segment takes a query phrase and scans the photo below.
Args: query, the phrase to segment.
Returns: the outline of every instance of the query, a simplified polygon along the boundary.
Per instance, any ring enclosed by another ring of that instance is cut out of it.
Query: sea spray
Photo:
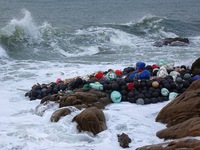
[[[26,34],[27,38],[28,36],[32,38],[33,39],[40,39],[41,37],[40,33],[37,26],[34,21],[32,17],[30,12],[28,10],[24,9],[23,8],[22,12],[24,16],[24,17],[20,19],[16,19],[16,18],[11,20],[9,24],[3,29],[1,30],[7,30],[8,32],[8,36],[13,34],[16,30],[18,28],[22,30],[24,30],[22,31]]]
[[[3,58],[7,58],[8,56],[6,52],[1,46],[0,44],[0,59]]]

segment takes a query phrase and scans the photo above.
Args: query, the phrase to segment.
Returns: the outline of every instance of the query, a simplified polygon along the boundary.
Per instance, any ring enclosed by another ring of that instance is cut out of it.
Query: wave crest
[[[17,19],[15,18],[10,21],[10,23],[3,28],[1,30],[1,35],[5,37],[7,37],[12,39],[14,38],[20,40],[24,40],[29,43],[37,42],[41,40],[41,35],[38,28],[33,19],[30,12],[28,10],[24,9],[22,11],[23,16],[24,14],[23,18],[19,19]]]
[[[173,37],[177,37],[177,35],[173,32],[169,30],[168,26],[166,26],[166,22],[169,20],[165,17],[160,17],[148,14],[149,15],[147,15],[143,17],[139,20],[135,22],[128,23],[127,25],[128,25],[133,29],[135,33],[138,33],[138,35],[156,39],[160,38]]]
[[[162,39],[168,37],[176,37],[175,31],[171,30],[173,21],[164,17],[160,17],[151,15],[147,15],[143,17],[139,20],[124,24],[104,24],[92,25],[84,26],[80,28],[60,28],[52,27],[48,22],[44,22],[42,25],[38,26],[34,21],[30,11],[24,10],[22,11],[23,17],[20,19],[12,19],[6,26],[1,29],[0,34],[0,43],[7,53],[11,58],[22,59],[28,59],[51,60],[55,60],[62,58],[66,58],[79,57],[86,59],[87,56],[108,55],[118,55],[127,54],[131,53],[139,48],[151,47],[157,39]]]

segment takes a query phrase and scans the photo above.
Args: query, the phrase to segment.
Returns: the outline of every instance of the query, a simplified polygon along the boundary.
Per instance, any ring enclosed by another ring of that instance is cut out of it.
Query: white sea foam
[[[78,48],[80,49],[76,52],[70,53],[72,52],[68,52],[59,47],[58,44],[54,43],[51,43],[51,46],[55,49],[53,50],[57,51],[61,54],[67,57],[75,57],[80,56],[78,57],[83,56],[88,56],[96,54],[99,52],[98,46],[81,47]]]
[[[200,43],[200,36],[197,36],[193,37],[189,37],[190,43],[191,44],[192,44],[199,47]]]
[[[136,35],[126,33],[119,30],[114,30],[114,34],[111,35],[110,40],[111,44],[119,46],[133,47],[138,47],[136,46],[141,45],[145,44],[146,40],[142,38],[135,36]]]

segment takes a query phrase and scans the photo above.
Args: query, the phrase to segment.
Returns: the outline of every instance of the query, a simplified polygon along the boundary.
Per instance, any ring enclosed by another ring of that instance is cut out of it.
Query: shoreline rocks
[[[155,120],[168,124],[168,127],[181,123],[192,117],[198,117],[199,113],[199,107],[200,105],[198,97],[200,91],[196,89],[200,85],[199,81],[193,83],[193,76],[190,69],[184,65],[175,67],[173,63],[165,60],[161,60],[154,65],[147,65],[143,62],[137,62],[135,67],[128,67],[123,69],[123,71],[109,69],[108,71],[95,73],[84,77],[79,76],[74,78],[64,80],[58,79],[54,82],[47,84],[39,84],[33,85],[32,89],[24,95],[30,97],[30,100],[41,99],[40,106],[50,101],[58,104],[59,108],[52,115],[50,120],[53,122],[57,122],[60,118],[69,114],[74,111],[84,109],[83,112],[72,120],[78,123],[77,129],[80,131],[90,131],[95,135],[106,129],[106,124],[103,112],[101,109],[104,109],[108,104],[116,102],[126,101],[140,105],[162,102],[170,99],[172,102],[166,106],[173,106],[169,110],[165,107],[163,108]],[[174,138],[174,135],[165,137],[160,131],[157,136],[167,139]],[[88,119],[93,123],[87,124],[88,118],[84,118],[86,114],[90,114]],[[42,109],[42,114],[52,105],[48,105],[48,107],[44,107],[44,111]],[[100,120],[98,120],[98,114],[100,114]],[[197,134],[189,134],[193,136]],[[91,110],[94,110],[93,115]],[[84,125],[81,124],[85,121]],[[114,90],[115,94],[112,94]],[[194,102],[190,104],[192,100]]]
[[[124,148],[129,148],[129,143],[133,142],[132,141],[128,135],[124,133],[120,134],[118,134],[117,137],[118,137],[118,141],[121,147]]]
[[[136,149],[139,150],[164,150],[185,149],[189,149],[196,150],[200,149],[200,139],[198,139],[200,136],[200,83],[200,79],[196,79],[189,87],[185,92],[181,94],[172,101],[162,108],[156,118],[156,122],[160,122],[166,124],[167,128],[157,132],[156,135],[158,137],[165,140],[171,140],[173,141],[157,144],[149,145],[138,148]],[[199,61],[200,59],[197,59],[192,65],[192,70],[200,68],[199,67]],[[188,139],[183,139],[186,138]]]
[[[156,118],[156,122],[159,122],[167,124],[167,127],[172,127],[170,126],[176,125],[194,117],[199,117],[200,113],[200,100],[199,96],[200,92],[200,80],[196,80],[198,81],[194,81],[187,90],[172,101],[169,103],[164,107],[163,107],[159,113]]]
[[[136,149],[137,150],[199,150],[200,148],[200,140],[194,139],[180,139],[182,140],[177,140],[169,142],[166,142],[158,144],[144,146]]]
[[[91,108],[87,108],[84,110],[79,114],[75,116],[72,120],[72,122],[76,122],[77,124],[77,128],[79,131],[79,132],[83,131],[87,131],[91,132],[95,135],[107,129],[105,116],[102,110],[95,107],[89,107]]]
[[[59,120],[60,118],[65,116],[69,114],[75,110],[73,109],[79,110],[88,108],[93,107],[95,107],[99,109],[104,109],[106,105],[110,104],[111,102],[111,101],[107,94],[103,93],[103,92],[92,89],[81,89],[77,90],[61,97],[59,101],[59,109],[54,112],[51,117],[51,121],[54,122],[60,121]]]

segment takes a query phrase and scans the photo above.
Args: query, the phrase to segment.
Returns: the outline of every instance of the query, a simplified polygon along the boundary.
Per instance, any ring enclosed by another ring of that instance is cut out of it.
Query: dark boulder
[[[69,93],[62,97],[58,100],[60,109],[57,110],[52,114],[51,119],[52,122],[56,122],[59,121],[60,118],[65,116],[69,114],[73,111],[74,111],[74,108],[79,110],[82,109],[90,107],[94,107],[93,106],[99,109],[104,109],[106,105],[110,104],[111,102],[111,100],[108,95],[103,92],[94,90],[92,89],[76,89],[78,90],[74,90],[74,92]],[[45,101],[49,98],[48,97],[45,99],[41,99],[44,101]],[[61,107],[67,107],[65,108],[61,109],[63,108]],[[52,98],[51,96],[49,99]]]
[[[200,140],[194,139],[182,139],[184,140],[179,140],[167,142],[153,145],[149,145],[135,149],[138,150],[199,150],[200,148]]]
[[[200,117],[195,117],[197,118],[193,118],[189,119],[186,121],[182,123],[180,123],[171,127],[164,129],[158,132],[157,133],[156,135],[160,138],[164,138],[165,140],[168,139],[178,139],[183,138],[189,136],[191,137],[200,136]]]
[[[200,75],[200,58],[198,58],[198,59],[194,61],[191,67],[191,71],[190,69],[191,72],[190,72],[193,76],[198,75]]]
[[[119,134],[117,135],[118,139],[118,141],[121,147],[124,148],[128,148],[129,147],[129,143],[133,142],[132,141],[128,135],[124,133],[120,134],[122,135]]]
[[[77,122],[77,128],[79,131],[79,132],[83,131],[87,131],[91,132],[95,135],[107,129],[105,116],[102,110],[95,107],[91,107],[89,108],[88,108],[83,111],[79,114],[75,116],[72,120],[72,122]]]
[[[175,37],[177,38],[165,38],[164,40],[158,41],[153,44],[153,46],[159,47],[166,46],[187,46],[189,43],[189,39],[187,38]]]

